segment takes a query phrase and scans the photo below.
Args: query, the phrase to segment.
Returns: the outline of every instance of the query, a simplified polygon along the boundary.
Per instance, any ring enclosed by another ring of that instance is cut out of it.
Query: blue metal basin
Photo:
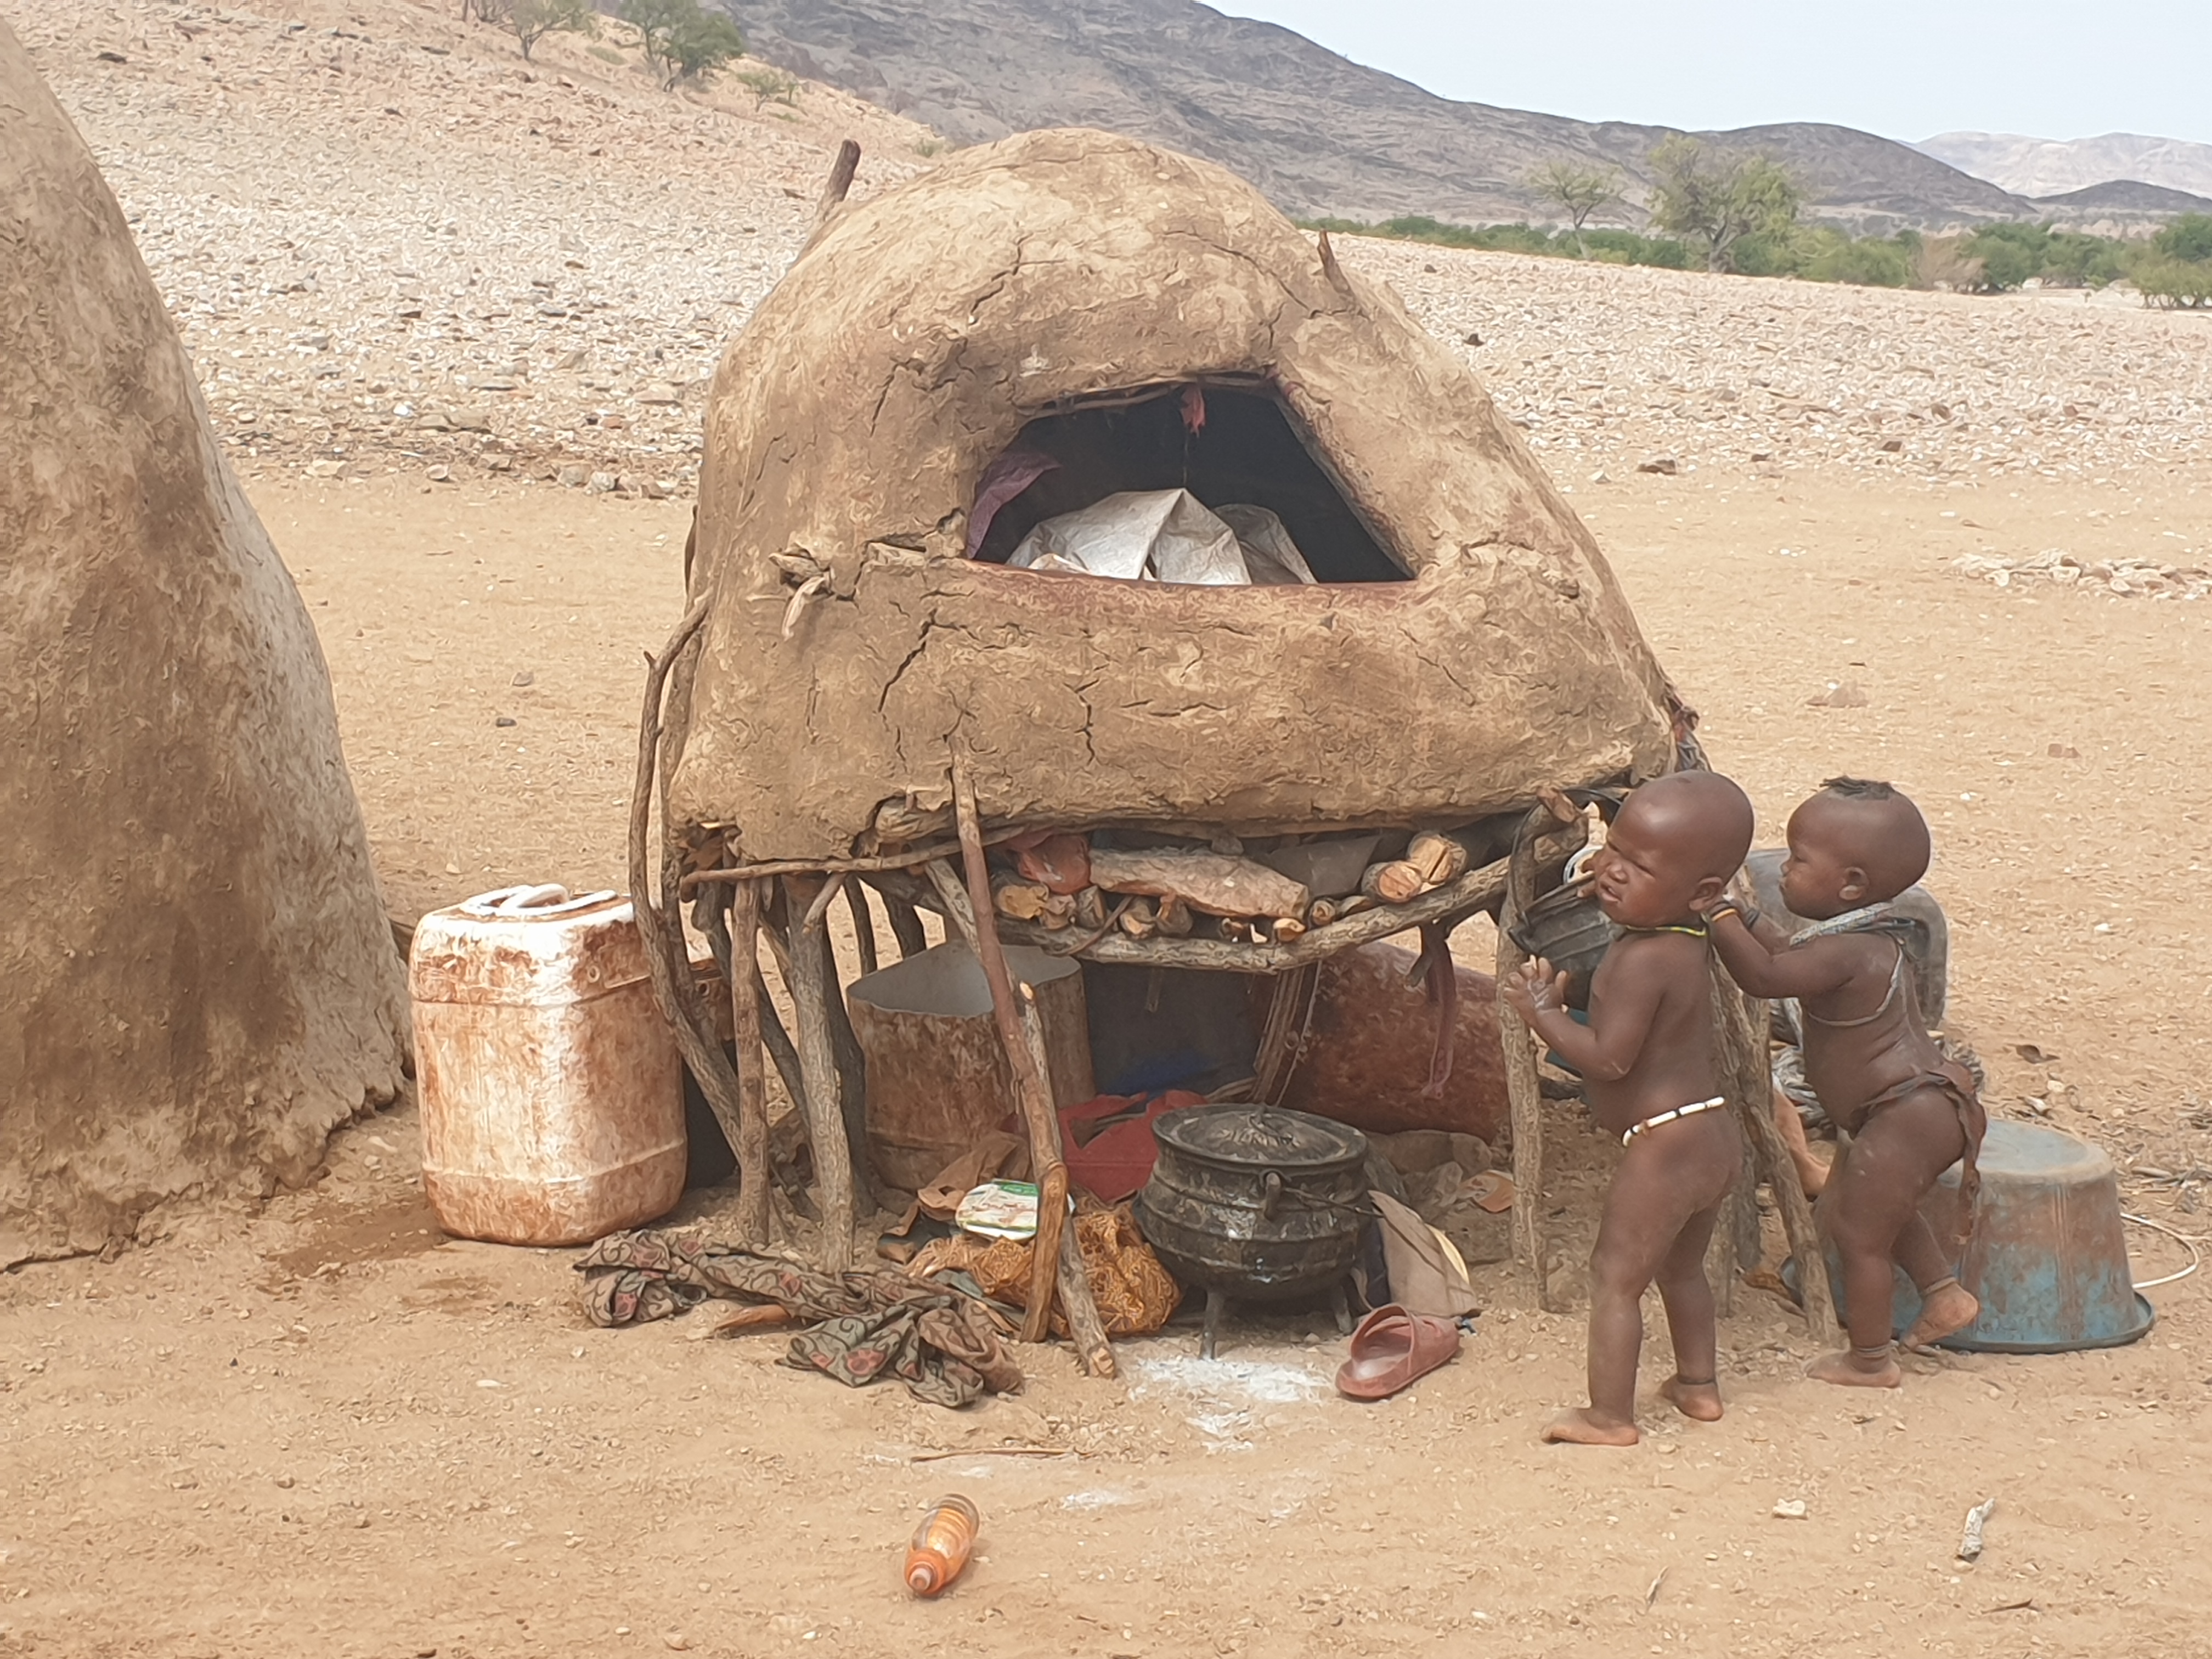
[[[1983,1304],[1978,1320],[1942,1345],[1966,1351],[2029,1353],[2116,1346],[2136,1340],[2150,1329],[2156,1316],[2148,1301],[2133,1289],[2114,1165],[2100,1149],[2051,1128],[2008,1121],[1991,1121],[1980,1154],[1981,1194],[1975,1229],[1957,1275]],[[1922,1210],[1940,1243],[1957,1238],[1959,1168],[1954,1164],[1923,1200]],[[1918,1293],[1900,1270],[1893,1304],[1895,1329],[1903,1334],[1920,1311]],[[1839,1310],[1844,1306],[1838,1260],[1831,1246],[1827,1263]]]

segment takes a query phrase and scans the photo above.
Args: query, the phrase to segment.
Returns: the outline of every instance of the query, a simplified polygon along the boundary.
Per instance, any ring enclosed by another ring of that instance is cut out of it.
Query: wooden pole
[[[915,906],[904,899],[883,891],[885,912],[892,932],[900,949],[902,959],[918,956],[928,948],[927,937]]]
[[[1515,1191],[1511,1216],[1515,1255],[1534,1273],[1538,1304],[1546,1311],[1559,1310],[1550,1281],[1547,1243],[1542,1212],[1543,1133],[1536,1040],[1509,1004],[1504,993],[1510,979],[1527,958],[1510,931],[1534,898],[1534,840],[1544,825],[1553,822],[1547,810],[1533,811],[1510,856],[1503,902],[1498,921],[1497,970],[1498,1015],[1513,1139],[1512,1157]]]
[[[832,991],[827,935],[809,933],[802,927],[793,927],[787,940],[787,985],[798,1025],[797,1040],[805,1095],[799,1103],[805,1114],[814,1152],[815,1174],[823,1194],[822,1265],[826,1272],[843,1272],[853,1267],[854,1192],[851,1155],[838,1091],[838,1077],[828,1000]],[[802,919],[818,887],[817,878],[786,877],[785,915],[794,921]]]
[[[1118,1374],[1117,1364],[1094,1298],[1074,1225],[1067,1224],[1061,1232],[1060,1244],[1060,1297],[1080,1363],[1088,1376],[1111,1378]],[[1053,1074],[1043,1022],[1033,985],[1022,983],[1019,1011],[1024,1039],[1036,1069],[1048,1080]],[[1053,1126],[1054,1152],[1056,1160],[1064,1155],[1056,1112]]]
[[[1825,1347],[1836,1342],[1839,1328],[1824,1253],[1809,1205],[1773,1117],[1771,1074],[1766,1060],[1765,1004],[1745,998],[1716,957],[1711,967],[1716,1049],[1730,1103],[1753,1147],[1757,1178],[1765,1180],[1774,1194],[1788,1242],[1799,1269],[1799,1291],[1811,1340]]]
[[[760,1009],[762,988],[757,954],[759,896],[756,884],[739,883],[732,892],[730,921],[730,985],[738,1085],[738,1138],[733,1146],[741,1169],[738,1220],[742,1237],[754,1248],[763,1248],[770,1242],[772,1213],[764,1048]]]
[[[1040,1190],[1038,1229],[1032,1253],[1032,1276],[1022,1337],[1026,1343],[1044,1340],[1059,1274],[1059,1238],[1066,1218],[1066,1172],[1057,1149],[1057,1120],[1048,1077],[1039,1071],[1024,1037],[1011,976],[998,936],[976,799],[971,783],[956,759],[951,769],[956,817],[967,878],[968,923],[991,994],[995,1020],[1014,1080],[1017,1099],[1029,1129],[1032,1165]],[[944,866],[932,864],[933,875]]]
[[[878,942],[865,883],[849,880],[843,887],[853,926],[861,973],[864,976],[877,971],[879,965]]]
[[[653,878],[651,835],[662,737],[662,701],[668,678],[680,658],[693,646],[707,618],[709,603],[703,597],[691,605],[659,655],[649,661],[630,813],[628,863],[633,909],[657,1003],[720,1127],[734,1149],[742,1137],[738,1079],[714,1036],[690,971],[676,890],[681,872],[671,849],[663,847],[658,905]]]

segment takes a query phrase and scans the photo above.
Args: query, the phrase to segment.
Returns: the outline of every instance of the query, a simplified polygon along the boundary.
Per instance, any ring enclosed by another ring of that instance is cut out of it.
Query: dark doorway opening
[[[1048,518],[1087,507],[1115,492],[1186,489],[1209,509],[1244,502],[1269,508],[1280,518],[1318,581],[1325,583],[1407,580],[1409,573],[1379,542],[1322,469],[1279,401],[1267,392],[1204,386],[1200,422],[1188,386],[1169,386],[1126,399],[1041,417],[1025,425],[1014,448],[1037,452],[1060,463],[997,511],[976,556],[1003,564],[1030,529]]]

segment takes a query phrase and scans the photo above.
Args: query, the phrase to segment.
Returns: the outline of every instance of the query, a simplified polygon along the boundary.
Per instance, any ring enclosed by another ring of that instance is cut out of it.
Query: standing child
[[[1909,1346],[1931,1343],[1970,1324],[1980,1310],[1919,1214],[1920,1200],[1952,1163],[1963,1161],[1960,1212],[1971,1224],[1977,1187],[1975,1161],[1986,1122],[1972,1075],[1938,1050],[1918,1012],[1893,901],[1923,875],[1932,854],[1928,827],[1914,804],[1887,783],[1837,777],[1800,806],[1790,818],[1780,886],[1788,908],[1814,923],[1791,936],[1724,897],[1707,906],[1714,946],[1737,983],[1753,997],[1799,999],[1803,1013],[1803,1073],[1831,1117],[1855,1139],[1831,1175],[1819,1205],[1821,1224],[1841,1255],[1851,1348],[1813,1361],[1808,1376],[1840,1385],[1897,1387],[1901,1380],[1892,1340],[1893,1261],[1904,1267],[1922,1291],[1923,1310],[1905,1340]]]
[[[1592,978],[1587,1027],[1574,1021],[1561,1004],[1566,981],[1543,961],[1528,964],[1504,988],[1514,1011],[1584,1079],[1592,1116],[1628,1149],[1611,1183],[1591,1263],[1592,1294],[1588,1359],[1589,1407],[1564,1413],[1543,1431],[1547,1441],[1622,1446],[1636,1443],[1635,1381],[1643,1335],[1641,1294],[1656,1281],[1666,1310],[1676,1365],[1662,1391],[1685,1415],[1707,1422],[1720,1418],[1714,1302],[1704,1261],[1721,1200],[1738,1172],[1741,1134],[1719,1092],[1713,1053],[1706,927],[1697,911],[1718,899],[1748,852],[1753,823],[1751,804],[1735,783],[1711,773],[1686,771],[1650,781],[1629,796],[1592,866],[1597,903],[1622,933]]]

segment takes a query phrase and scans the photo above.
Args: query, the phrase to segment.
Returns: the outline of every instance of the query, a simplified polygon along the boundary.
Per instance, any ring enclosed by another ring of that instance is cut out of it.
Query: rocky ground
[[[202,373],[210,412],[242,473],[362,478],[396,471],[436,482],[493,474],[660,494],[684,489],[696,471],[702,394],[721,349],[797,251],[839,137],[863,143],[860,192],[912,173],[927,131],[818,85],[761,108],[735,83],[684,96],[659,92],[611,21],[599,42],[550,36],[525,63],[511,35],[412,0],[307,0],[234,10],[157,1],[132,5],[68,4],[9,15],[97,154]]]
[[[69,0],[10,18],[93,143],[203,371],[210,408],[245,473],[453,479],[486,474],[684,491],[696,470],[701,396],[719,353],[799,247],[836,140],[850,133],[864,146],[859,195],[912,174],[939,146],[925,129],[821,85],[758,109],[742,87],[676,97],[659,92],[617,40],[550,37],[525,64],[510,37],[416,0],[258,0],[252,9]],[[1346,239],[1346,264],[1395,286],[1426,324],[1460,348],[1568,483],[1654,464],[1709,474],[1822,472],[1939,484],[2033,477],[2094,480],[2202,466],[2212,424],[2212,329],[2203,318],[2143,310],[2131,297],[2056,294],[1981,299],[1606,266]],[[2153,565],[2184,565],[2212,551],[2199,545],[2142,549]]]

